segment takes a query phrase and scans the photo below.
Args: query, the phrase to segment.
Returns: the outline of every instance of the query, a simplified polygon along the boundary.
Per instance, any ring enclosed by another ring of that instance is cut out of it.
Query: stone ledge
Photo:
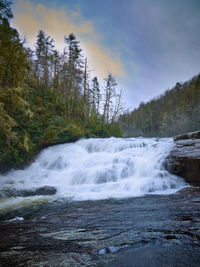
[[[174,138],[175,142],[175,146],[174,147],[170,153],[167,159],[167,169],[173,174],[180,176],[185,179],[185,181],[191,184],[198,186],[200,186],[200,131],[196,132],[185,134],[181,136],[178,136]]]
[[[200,131],[194,131],[196,132],[192,132],[176,136],[174,138],[175,141],[179,140],[188,139],[194,138],[195,139],[200,139]]]

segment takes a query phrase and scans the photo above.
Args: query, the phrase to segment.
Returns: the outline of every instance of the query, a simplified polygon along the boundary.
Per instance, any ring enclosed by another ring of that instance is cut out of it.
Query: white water
[[[149,193],[154,194],[167,194],[172,193],[185,186],[185,184],[182,179],[169,173],[164,169],[163,164],[167,155],[174,144],[171,139],[139,138],[130,138],[126,139],[120,138],[111,138],[107,139],[93,139],[81,140],[75,143],[69,144],[64,144],[50,147],[42,151],[33,164],[24,170],[12,171],[6,175],[0,177],[0,188],[28,189],[37,188],[44,186],[52,186],[56,188],[58,193],[54,196],[48,199],[56,199],[69,198],[75,200],[91,200],[111,198],[119,198],[141,196]],[[18,201],[20,206],[27,201],[33,202],[41,198],[44,202],[48,197],[32,197],[24,198],[20,197],[4,200],[0,206],[5,207],[6,204],[11,207]]]

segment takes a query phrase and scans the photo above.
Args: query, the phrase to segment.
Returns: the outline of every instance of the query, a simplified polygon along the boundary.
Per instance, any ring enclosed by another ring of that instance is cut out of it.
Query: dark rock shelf
[[[41,187],[32,189],[16,189],[7,187],[0,190],[0,200],[1,198],[10,197],[24,197],[48,195],[55,195],[57,190],[56,189],[56,188],[49,186],[45,186]]]
[[[167,168],[171,173],[178,175],[184,178],[186,182],[198,186],[200,186],[200,131],[196,132],[195,132],[177,136],[174,138],[175,142],[175,146],[168,157]]]
[[[192,132],[181,135],[175,136],[174,139],[175,141],[179,140],[188,139],[200,139],[200,131],[194,131],[196,132]]]

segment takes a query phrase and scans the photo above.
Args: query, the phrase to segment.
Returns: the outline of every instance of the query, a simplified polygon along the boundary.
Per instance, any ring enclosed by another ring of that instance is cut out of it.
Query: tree
[[[68,37],[65,36],[65,41],[68,46],[68,53],[67,51],[68,58],[67,63],[66,84],[66,89],[65,93],[67,110],[67,116],[70,121],[74,106],[76,106],[75,100],[78,100],[78,95],[80,95],[82,79],[82,67],[83,69],[81,50],[79,46],[79,41],[78,41],[73,33],[72,33],[68,35]]]
[[[13,18],[13,14],[11,8],[11,6],[12,2],[4,0],[0,0],[0,24],[4,24],[8,23],[11,18]]]
[[[0,24],[0,63],[1,61],[0,68],[0,86],[5,88],[8,87],[13,87],[17,86],[23,81],[29,70],[29,67],[25,52],[23,46],[23,42],[21,42],[18,32],[14,29],[10,27],[9,23],[5,22],[7,23],[4,23]]]
[[[85,58],[84,70],[83,75],[83,118],[84,124],[88,119],[90,115],[90,112],[91,92],[89,84],[89,74],[87,62],[87,58]]]
[[[42,30],[40,30],[37,36],[36,47],[35,56],[36,54],[35,67],[35,77],[37,81],[37,85],[41,84],[41,91],[40,93],[43,99],[44,101],[50,84],[51,72],[51,66],[52,60],[54,53],[54,49],[53,51],[54,46],[53,44],[54,40],[49,36],[45,34]]]
[[[126,113],[122,115],[119,119],[119,123],[122,130],[125,130],[128,136],[141,136],[139,135],[148,136],[172,136],[180,134],[186,132],[199,130],[200,124],[200,111],[200,75],[196,75],[190,80],[184,83],[178,83],[170,90],[166,90],[164,94],[146,103],[141,103],[139,107],[133,111],[131,113],[131,122],[126,120],[130,115],[130,114]],[[132,127],[128,127],[131,123]]]
[[[60,79],[62,66],[61,61],[61,57],[58,51],[56,50],[54,50],[52,56],[52,61],[51,63],[52,67],[53,79],[53,86],[54,90],[58,91],[60,86]]]
[[[111,73],[109,73],[107,77],[108,78],[105,78],[106,85],[105,90],[105,100],[103,114],[103,121],[105,120],[107,124],[109,122],[110,116],[111,107],[112,103],[112,99],[116,94],[116,86],[117,84],[114,77],[113,77]]]
[[[92,110],[94,110],[97,114],[99,113],[100,105],[101,96],[100,92],[100,88],[98,80],[99,79],[95,76],[92,80]]]
[[[0,100],[5,104],[4,107],[7,111],[11,117],[18,104],[19,110],[23,101],[24,103],[24,97],[23,93],[25,92],[23,88],[23,83],[29,71],[29,65],[27,60],[27,56],[23,47],[23,42],[21,42],[19,35],[16,29],[11,28],[8,20],[4,21],[0,25],[0,63],[1,61],[0,68],[0,87],[1,93]],[[12,16],[9,6],[11,2],[1,1],[0,8],[1,6],[1,18],[11,18]],[[19,103],[16,103],[18,99]]]
[[[118,95],[117,93],[115,100],[115,104],[113,108],[113,112],[111,120],[111,124],[116,121],[118,116],[122,113],[123,109],[122,102],[122,89],[119,93]]]
[[[12,145],[12,141],[16,146],[20,146],[28,150],[27,141],[27,134],[25,130],[21,125],[18,119],[19,114],[27,118],[27,114],[31,114],[28,104],[26,100],[27,94],[27,90],[24,84],[24,82],[29,71],[29,66],[26,53],[22,42],[16,29],[11,28],[9,23],[9,19],[13,17],[11,11],[10,6],[10,2],[4,1],[0,1],[0,71],[0,112],[1,114],[0,119],[1,137],[5,142],[8,148]],[[16,141],[18,141],[18,145],[16,145]]]
[[[116,83],[111,74],[107,77],[105,101],[101,112],[101,97],[100,86],[97,77],[90,81],[87,58],[84,63],[79,42],[73,33],[69,34],[65,39],[66,46],[63,53],[59,53],[54,47],[53,39],[40,29],[37,35],[35,47],[35,51],[33,51],[21,40],[17,30],[10,26],[10,19],[13,17],[9,1],[0,0],[0,163],[3,162],[14,164],[27,160],[37,151],[43,147],[51,144],[75,140],[81,137],[97,137],[120,136],[120,130],[116,123],[117,114],[120,109],[121,94],[116,95],[115,90]],[[104,117],[100,114],[104,111]]]

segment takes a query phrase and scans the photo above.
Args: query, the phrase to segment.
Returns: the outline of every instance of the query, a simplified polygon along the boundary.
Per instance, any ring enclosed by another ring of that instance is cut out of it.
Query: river
[[[199,266],[200,262],[199,250],[200,242],[200,211],[199,207],[200,199],[198,189],[189,187],[182,179],[169,173],[165,168],[165,160],[174,144],[172,139],[144,138],[110,138],[106,139],[88,139],[80,140],[75,143],[53,146],[43,150],[32,164],[24,170],[14,170],[5,175],[0,175],[0,229],[1,233],[0,246],[0,263],[4,266],[39,266],[111,266]]]

